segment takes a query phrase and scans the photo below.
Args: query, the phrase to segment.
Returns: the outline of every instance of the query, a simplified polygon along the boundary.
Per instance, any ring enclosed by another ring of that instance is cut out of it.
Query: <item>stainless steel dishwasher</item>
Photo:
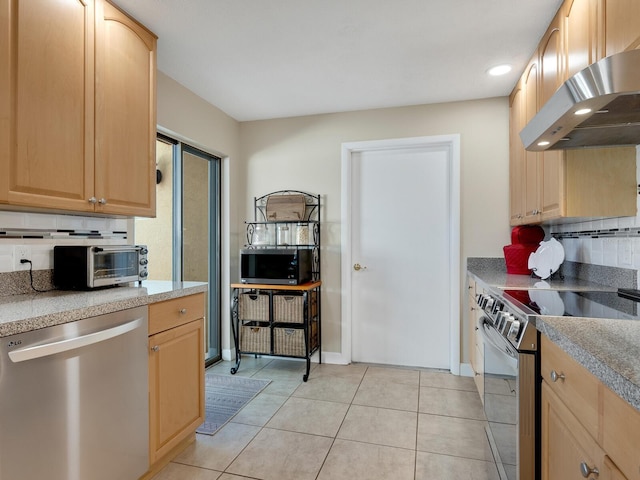
[[[129,309],[7,337],[0,338],[0,480],[135,480],[148,470],[148,396],[147,307]]]

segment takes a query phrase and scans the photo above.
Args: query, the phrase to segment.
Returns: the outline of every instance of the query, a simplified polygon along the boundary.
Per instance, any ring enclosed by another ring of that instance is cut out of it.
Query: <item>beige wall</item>
[[[296,189],[322,194],[323,247],[322,254],[323,301],[323,351],[340,353],[341,291],[340,271],[341,199],[341,143],[346,142],[460,133],[461,139],[461,275],[462,289],[461,312],[465,313],[465,259],[470,256],[502,257],[502,246],[509,243],[508,206],[508,98],[499,98],[443,104],[373,110],[239,123],[160,72],[158,78],[158,125],[193,145],[224,157],[223,174],[224,205],[223,244],[222,337],[223,351],[231,346],[228,322],[228,282],[237,280],[237,255],[245,240],[243,220],[253,218],[252,198],[272,191],[283,189]],[[461,327],[463,360],[466,361],[467,328]]]
[[[241,157],[246,167],[246,190],[238,201],[246,218],[253,218],[251,198],[279,189],[296,189],[322,194],[322,219],[323,339],[323,351],[340,352],[341,292],[340,268],[341,166],[341,142],[347,142],[460,133],[461,137],[461,227],[462,298],[466,300],[464,265],[468,256],[502,256],[502,246],[509,243],[508,206],[508,101],[506,97],[474,101],[332,114],[240,123]],[[461,350],[465,359],[467,338],[463,339]],[[465,303],[461,303],[461,312],[466,312]],[[465,337],[467,328],[460,329]]]
[[[171,281],[173,268],[172,256],[173,200],[173,163],[172,146],[161,141],[156,141],[156,159],[157,167],[162,173],[163,177],[161,183],[156,185],[156,218],[135,217],[135,243],[147,245],[149,250],[149,280],[158,280]]]

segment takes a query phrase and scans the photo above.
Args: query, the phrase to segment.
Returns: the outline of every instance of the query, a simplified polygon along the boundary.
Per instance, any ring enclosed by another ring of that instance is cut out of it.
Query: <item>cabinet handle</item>
[[[185,308],[183,308],[179,310],[179,313],[183,315],[187,313],[187,309]]]
[[[88,200],[89,203],[93,204],[97,203],[97,199],[94,197],[90,197]]]
[[[159,350],[159,346],[157,345],[154,346],[150,349],[154,352],[158,352]]]
[[[103,205],[107,204],[107,200],[105,198],[101,198],[98,202],[99,204]]]
[[[562,373],[558,374],[555,370],[552,370],[550,373],[551,381],[553,382],[557,382],[559,379],[563,381],[565,380],[565,375]]]
[[[586,462],[581,462],[580,467],[581,473],[584,478],[588,478],[590,474],[594,474],[596,477],[599,475],[599,471],[596,467],[590,468],[587,464]]]

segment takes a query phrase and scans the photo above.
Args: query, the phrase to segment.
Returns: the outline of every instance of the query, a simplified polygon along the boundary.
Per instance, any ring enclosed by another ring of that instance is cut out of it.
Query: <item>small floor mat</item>
[[[220,375],[207,372],[205,376],[205,421],[196,431],[197,433],[211,435],[224,425],[234,416],[250,401],[272,381],[236,376]]]

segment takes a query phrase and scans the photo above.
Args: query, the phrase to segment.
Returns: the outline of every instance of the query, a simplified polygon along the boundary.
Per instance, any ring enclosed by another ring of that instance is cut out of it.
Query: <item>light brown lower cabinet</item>
[[[541,462],[542,480],[580,480],[586,478],[594,480],[640,480],[640,412],[612,391],[544,335],[541,341],[541,372],[543,378],[541,400]]]
[[[603,470],[604,464],[604,452],[571,412],[571,411],[550,388],[546,381],[542,381],[542,437],[541,441],[542,455],[542,480],[577,480],[586,478],[582,472],[582,468]]]
[[[475,299],[476,286],[473,280],[469,277],[469,286],[468,307],[469,317],[468,321],[469,335],[469,361],[474,374],[474,381],[478,390],[481,399],[484,404],[484,361],[482,341],[479,337],[478,326],[478,321],[482,313]]]
[[[149,361],[150,459],[150,473],[155,473],[195,437],[195,430],[204,420],[204,294],[198,294],[151,304],[149,308]]]

